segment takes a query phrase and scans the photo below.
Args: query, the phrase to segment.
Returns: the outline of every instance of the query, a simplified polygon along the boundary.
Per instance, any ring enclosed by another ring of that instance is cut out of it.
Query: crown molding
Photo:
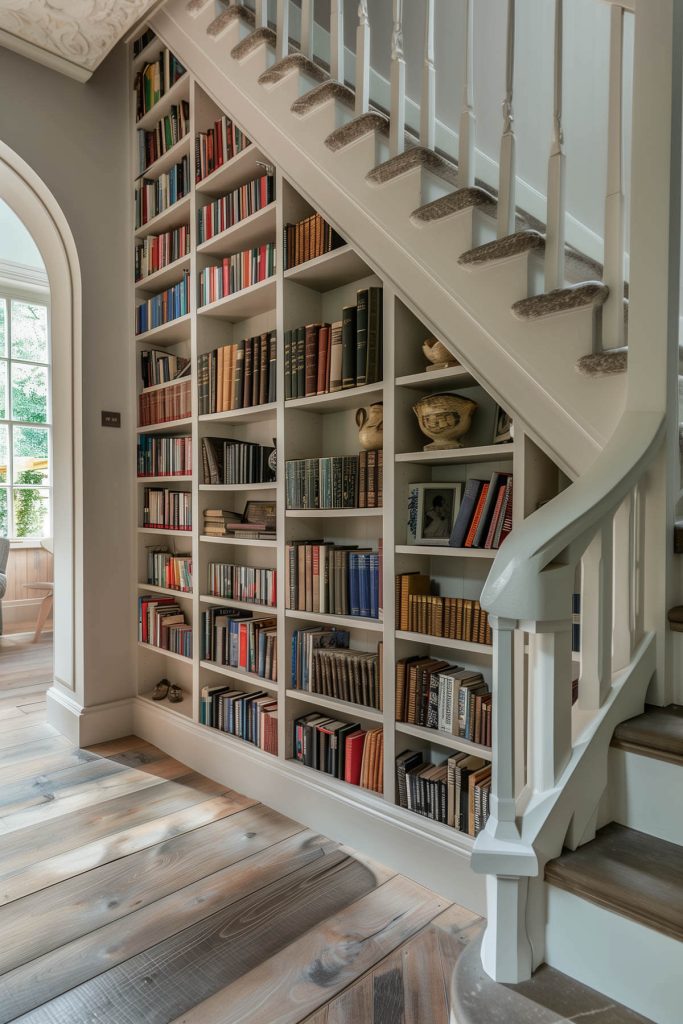
[[[32,289],[49,290],[49,281],[45,270],[5,260],[0,258],[0,283]]]

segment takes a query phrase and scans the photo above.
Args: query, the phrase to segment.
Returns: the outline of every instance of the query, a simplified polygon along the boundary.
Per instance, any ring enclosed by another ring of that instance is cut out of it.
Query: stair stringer
[[[366,167],[353,155],[368,152],[357,142],[344,154],[330,152],[324,141],[330,127],[320,128],[321,110],[303,119],[289,111],[296,91],[295,71],[278,86],[267,89],[256,81],[267,64],[263,47],[239,63],[229,56],[234,40],[228,32],[219,43],[207,37],[202,19],[191,19],[186,11],[186,0],[173,0],[150,19],[155,31],[193,73],[210,96],[242,125],[257,145],[372,265],[392,284],[400,298],[455,352],[463,363],[510,413],[523,419],[536,443],[567,472],[577,476],[593,462],[618,422],[625,400],[625,376],[592,380],[581,379],[574,371],[575,359],[592,345],[589,314],[577,310],[542,324],[521,324],[511,312],[511,303],[528,295],[528,253],[477,271],[457,266],[458,251],[443,253],[426,230],[411,223],[410,214],[420,203],[420,172],[413,172],[387,185],[377,186],[365,182]],[[453,237],[458,238],[457,218],[455,214]]]

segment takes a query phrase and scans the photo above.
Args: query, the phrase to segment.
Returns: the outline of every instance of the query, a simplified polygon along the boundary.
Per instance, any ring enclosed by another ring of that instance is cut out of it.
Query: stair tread
[[[289,54],[274,64],[259,76],[259,84],[276,84],[281,81],[291,72],[299,68],[320,83],[329,77],[322,67],[300,52],[295,52]]]
[[[566,851],[546,866],[545,879],[552,884],[683,942],[683,858],[680,846],[612,822],[598,832],[595,839],[573,851]]]
[[[453,192],[422,205],[411,213],[411,219],[420,223],[430,223],[473,207],[488,207],[494,208],[497,204],[495,198],[483,189],[476,186],[458,188]]]
[[[558,289],[539,295],[527,297],[514,303],[512,307],[512,312],[518,319],[527,320],[535,320],[574,309],[589,307],[597,307],[605,302],[609,293],[608,287],[600,281],[584,281],[584,282]]]
[[[214,19],[208,26],[206,30],[207,34],[212,37],[218,36],[232,24],[235,20],[239,20],[253,28],[255,24],[255,17],[254,12],[242,4],[233,4]]]
[[[300,116],[309,113],[317,107],[331,100],[338,100],[353,110],[355,102],[355,93],[349,86],[330,79],[316,86],[298,98],[291,106],[292,112]]]
[[[532,251],[543,251],[545,247],[545,237],[538,232],[530,229],[517,232],[481,245],[467,251],[459,257],[458,264],[465,266],[478,266],[517,255]]]
[[[674,705],[667,707],[647,707],[644,713],[620,724],[615,731],[612,745],[620,749],[635,750],[648,756],[683,764],[683,707]]]
[[[367,174],[367,180],[376,184],[384,184],[419,166],[424,168],[452,183],[457,184],[457,166],[432,150],[421,146],[414,146],[378,165]]]
[[[241,60],[263,44],[275,47],[276,43],[276,34],[271,28],[261,27],[250,34],[243,39],[232,49],[231,53],[232,59]]]
[[[589,354],[580,358],[576,364],[577,371],[585,376],[597,378],[626,372],[628,348],[624,347]]]
[[[189,0],[186,9],[193,16],[197,16],[209,4],[210,0]]]
[[[389,118],[384,114],[372,111],[360,115],[332,131],[325,140],[326,147],[335,152],[356,141],[371,132],[378,131],[384,135],[388,135],[389,129]]]

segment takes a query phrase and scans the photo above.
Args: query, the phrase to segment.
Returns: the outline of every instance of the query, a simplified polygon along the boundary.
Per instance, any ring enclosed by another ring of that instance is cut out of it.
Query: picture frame
[[[453,483],[438,481],[411,484],[409,490],[409,503],[408,544],[436,546],[448,546],[450,536],[460,505],[462,494],[462,482]]]
[[[512,419],[506,411],[500,406],[496,404],[494,420],[493,444],[510,443],[513,439],[513,423]]]

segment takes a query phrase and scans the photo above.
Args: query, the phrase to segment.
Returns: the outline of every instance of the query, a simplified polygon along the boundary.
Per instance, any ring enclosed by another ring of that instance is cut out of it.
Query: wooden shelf
[[[153,343],[154,346],[175,344],[181,341],[190,340],[190,329],[191,313],[187,314],[135,336],[136,343]]]
[[[145,64],[153,62],[159,55],[161,51],[165,48],[164,44],[159,37],[155,35],[151,41],[143,48],[137,56],[133,58],[132,65],[133,73],[141,70]]]
[[[264,679],[254,673],[246,672],[242,670],[228,666],[223,666],[209,660],[200,660],[200,667],[234,679],[239,682],[243,682],[253,684],[263,689],[276,693],[278,692],[278,683]]]
[[[303,620],[325,624],[342,626],[351,629],[359,629],[379,632],[383,632],[384,626],[383,620],[358,616],[342,615],[288,609],[284,612],[286,618],[299,621]]]
[[[302,774],[304,778],[315,779],[316,783],[331,792],[335,792],[347,798],[352,795],[355,803],[379,810],[384,814],[387,806],[383,794],[344,781],[326,773],[305,765],[294,758],[288,758],[286,762],[287,766],[293,773]]]
[[[361,257],[347,244],[313,259],[284,271],[284,279],[318,291],[327,291],[366,277],[372,275],[373,271]]]
[[[277,411],[277,402],[272,402],[261,405],[219,412],[211,414],[203,414],[198,417],[199,421],[208,423],[225,422],[235,422],[246,423],[275,418]]]
[[[276,231],[276,218],[277,206],[275,202],[271,202],[266,206],[209,239],[197,245],[197,253],[206,256],[220,257],[225,256],[258,246],[264,243],[275,239]]]
[[[250,752],[250,755],[270,759],[277,758],[277,755],[273,754],[246,740],[241,737],[214,727],[198,723],[203,728],[208,730],[213,734],[219,737],[221,742],[225,742],[228,746],[235,745],[236,749],[244,749],[246,745]]]
[[[458,548],[435,545],[396,545],[395,554],[435,557],[468,558],[491,560],[497,555],[499,549]]]
[[[230,537],[213,537],[202,534],[199,537],[200,542],[219,544],[234,546],[252,547],[277,548],[277,540]]]
[[[182,281],[183,272],[190,269],[191,255],[181,257],[164,267],[136,281],[135,286],[136,291],[148,291],[156,293],[164,290],[169,286]]]
[[[266,168],[262,165],[270,163],[255,145],[252,143],[230,160],[216,169],[195,185],[196,192],[215,198],[233,190],[240,185],[266,173]]]
[[[138,435],[142,434],[157,433],[177,430],[184,427],[191,427],[192,423],[192,417],[146,426],[135,428]]]
[[[154,128],[158,122],[170,111],[171,106],[177,105],[183,100],[189,100],[190,76],[186,71],[152,107],[134,123],[137,130],[143,129],[148,131]]]
[[[451,384],[455,386],[470,386],[478,384],[475,379],[462,365],[438,370],[429,370],[397,377],[395,383],[397,387],[403,387],[428,392],[433,391],[437,392]]]
[[[277,488],[277,484],[274,482],[270,483],[230,484],[199,484],[199,491],[224,492],[240,492],[263,491],[275,491]]]
[[[276,279],[274,275],[265,280],[208,304],[199,307],[197,311],[199,316],[222,319],[232,322],[237,322],[274,310],[276,302]]]
[[[492,755],[491,748],[472,742],[460,737],[449,734],[440,730],[418,726],[402,722],[395,722],[396,732],[422,739],[430,743],[453,750],[490,759]]]
[[[139,181],[144,178],[149,179],[155,179],[182,160],[183,156],[190,153],[190,145],[191,137],[189,132],[179,140],[179,141],[160,157],[141,172],[137,176],[136,180]]]
[[[146,701],[165,712],[177,715],[186,720],[192,720],[192,696],[184,691],[184,701],[172,704],[167,697],[160,701],[154,700],[152,696],[152,690],[138,695],[139,699]]]
[[[184,536],[192,540],[192,531],[169,528],[151,527],[137,527],[137,534],[150,534]]]
[[[376,396],[380,397],[383,391],[383,383],[379,382],[375,384],[370,384],[325,394],[287,400],[285,404],[286,409],[293,409],[311,411],[318,413],[334,413],[348,409],[354,409],[363,403],[365,399],[371,396]]]
[[[137,483],[146,485],[153,484],[176,483],[180,482],[187,483],[192,483],[192,475],[180,475],[174,476],[168,475],[166,476],[136,476]]]
[[[435,636],[428,634],[397,630],[394,635],[398,639],[410,641],[430,646],[478,654],[488,658],[492,657],[493,649],[492,645],[481,644]]]
[[[353,508],[349,509],[286,509],[286,518],[316,519],[321,518],[337,519],[344,518],[356,518],[379,517],[383,515],[383,508]]]
[[[158,234],[186,224],[190,224],[190,215],[191,195],[188,193],[144,224],[136,228],[134,234],[136,238],[146,237],[151,234]]]
[[[147,651],[175,660],[182,662],[189,665],[193,665],[193,659],[155,646],[138,640],[137,645]]]
[[[356,716],[365,721],[383,723],[384,717],[383,712],[373,708],[307,691],[289,688],[285,692],[286,697],[295,700],[310,703],[323,708]]]
[[[138,591],[143,591],[181,599],[186,599],[190,600],[194,597],[192,592],[180,591],[171,588],[167,588],[142,582],[138,582],[137,587]]]
[[[250,602],[233,599],[224,598],[207,594],[202,594],[199,599],[203,603],[224,607],[242,609],[258,613],[271,614],[277,614],[277,606],[264,605],[254,602]]]
[[[189,380],[194,381],[194,375],[188,374],[183,377],[179,377],[172,380],[148,387],[142,389],[141,394],[147,394],[179,384],[182,380]]]
[[[493,461],[502,461],[513,457],[514,444],[510,443],[496,445],[489,445],[467,448],[401,453],[395,455],[396,462],[418,464],[466,463],[477,463]]]

